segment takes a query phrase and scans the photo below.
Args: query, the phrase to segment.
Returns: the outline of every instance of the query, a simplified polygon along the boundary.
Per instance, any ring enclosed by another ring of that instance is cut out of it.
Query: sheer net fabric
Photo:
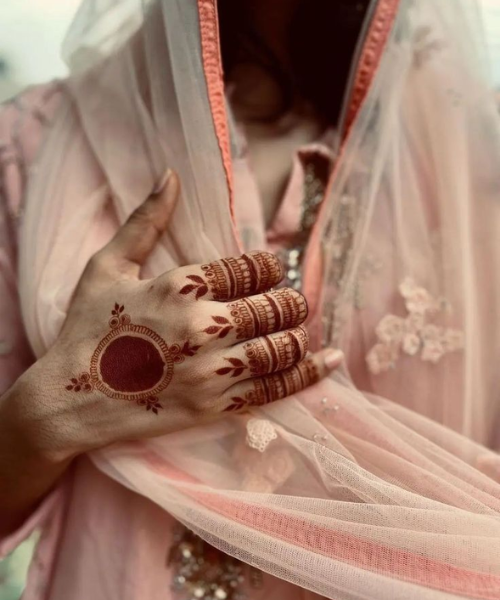
[[[347,369],[294,398],[207,426],[152,440],[98,451],[91,458],[105,473],[140,494],[147,496],[214,546],[261,569],[337,600],[457,598],[500,598],[500,471],[498,430],[499,256],[500,122],[483,71],[479,32],[473,28],[469,0],[402,0],[371,89],[348,132],[307,253],[304,278],[313,313],[321,316],[323,343],[337,342],[347,355]],[[213,2],[177,0],[142,3],[87,0],[79,12],[64,47],[75,74],[64,84],[66,94],[31,181],[22,231],[21,292],[26,328],[35,351],[41,355],[56,337],[73,289],[89,257],[113,233],[99,230],[99,215],[112,209],[121,223],[154,187],[167,165],[179,171],[184,194],[171,228],[147,266],[147,277],[181,264],[199,263],[240,252],[231,214],[230,142],[226,127],[214,25],[216,14]],[[250,418],[268,421],[265,450],[247,445]],[[114,206],[105,202],[110,190]]]

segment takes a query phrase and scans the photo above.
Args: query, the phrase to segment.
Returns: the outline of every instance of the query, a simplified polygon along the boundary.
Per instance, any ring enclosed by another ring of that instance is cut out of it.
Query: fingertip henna
[[[223,301],[258,293],[269,289],[278,283],[283,277],[283,267],[277,258],[269,252],[255,252],[254,253],[244,254],[240,257],[221,259],[202,266],[208,285],[211,290],[214,300]]]
[[[183,295],[189,295],[194,294],[196,300],[205,296],[210,289],[214,300],[219,301],[230,300],[266,291],[281,281],[284,276],[284,270],[280,262],[273,254],[266,252],[253,252],[236,258],[232,257],[218,260],[201,266],[204,277],[194,274],[186,276],[189,281],[178,292]]]
[[[298,328],[295,330],[282,332],[247,342],[244,346],[245,352],[252,375],[256,376],[260,376],[284,370],[292,366],[305,357],[308,347],[308,335],[304,328]]]

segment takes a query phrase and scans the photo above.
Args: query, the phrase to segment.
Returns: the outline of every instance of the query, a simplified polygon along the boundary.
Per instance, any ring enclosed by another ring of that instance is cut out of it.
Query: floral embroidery
[[[366,358],[369,370],[374,374],[379,374],[393,368],[402,353],[411,356],[420,355],[421,360],[436,364],[445,354],[462,349],[464,344],[463,333],[459,330],[443,327],[431,321],[448,306],[445,300],[434,298],[427,290],[418,286],[411,278],[407,278],[399,285],[399,292],[404,299],[406,308],[409,313],[407,317],[401,317],[391,314],[387,315],[380,321],[375,330],[378,342],[369,351]]]
[[[247,430],[246,443],[252,448],[257,450],[262,453],[266,450],[271,441],[277,438],[277,434],[275,428],[270,421],[263,419],[257,419],[253,418],[248,421],[247,426]]]
[[[365,283],[382,268],[382,263],[376,255],[370,252],[365,254],[358,265],[355,276],[351,278],[351,265],[353,257],[354,240],[358,223],[362,218],[363,206],[355,195],[346,191],[340,198],[334,209],[325,234],[325,253],[331,257],[331,261],[328,267],[327,278],[329,284],[333,285],[336,293],[331,295],[331,299],[325,302],[325,311],[332,314],[332,319],[325,319],[324,342],[328,344],[338,345],[342,328],[349,319],[351,307],[361,311],[366,305]]]

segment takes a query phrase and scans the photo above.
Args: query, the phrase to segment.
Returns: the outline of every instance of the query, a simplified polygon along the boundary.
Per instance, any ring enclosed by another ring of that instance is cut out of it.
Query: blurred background
[[[26,85],[43,82],[56,77],[64,76],[66,69],[60,55],[60,48],[63,37],[81,0],[0,0],[0,102],[15,94]]]
[[[81,0],[0,0],[0,102],[6,100],[27,85],[46,81],[54,77],[65,76],[66,68],[60,56],[60,46],[66,30]],[[489,47],[493,80],[500,91],[500,0],[478,0],[483,10],[485,33]]]
[[[44,82],[55,77],[65,77],[66,67],[60,56],[60,48],[64,35],[81,0],[0,0],[0,102],[7,100],[28,85]],[[0,562],[0,600],[18,600],[21,594],[27,567],[35,542],[34,538],[24,543],[15,553]],[[481,4],[485,33],[490,57],[491,73],[494,84],[500,92],[500,0],[478,0]]]

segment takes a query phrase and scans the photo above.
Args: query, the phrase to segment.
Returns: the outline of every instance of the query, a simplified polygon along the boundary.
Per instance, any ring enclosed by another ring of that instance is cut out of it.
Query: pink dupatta
[[[500,296],[498,222],[500,178],[500,126],[493,97],[485,81],[477,32],[471,24],[470,2],[458,0],[381,0],[375,2],[346,101],[341,152],[307,252],[304,287],[316,317],[316,343],[338,344],[347,354],[347,370],[294,397],[252,412],[277,434],[262,454],[246,446],[248,416],[233,416],[206,427],[95,452],[91,459],[108,476],[155,503],[218,548],[279,577],[334,599],[500,598],[500,508],[499,461],[494,451],[499,413],[497,368]],[[74,71],[29,185],[21,233],[20,276],[24,322],[35,354],[41,355],[56,337],[73,290],[89,257],[110,238],[115,228],[145,198],[167,165],[175,167],[183,182],[183,197],[173,223],[143,275],[153,276],[175,266],[236,254],[241,250],[233,216],[231,157],[218,47],[216,3],[212,0],[146,2],[143,13],[132,1],[88,0],[82,7],[68,36],[66,51]]]

